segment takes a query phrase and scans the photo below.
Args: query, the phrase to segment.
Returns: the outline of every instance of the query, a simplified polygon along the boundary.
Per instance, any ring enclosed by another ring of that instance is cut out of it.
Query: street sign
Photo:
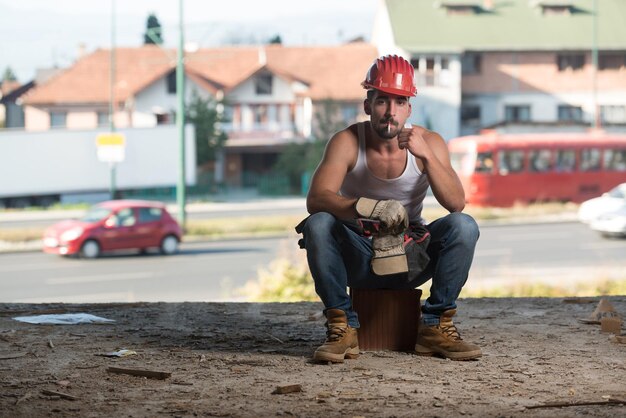
[[[98,159],[103,162],[115,163],[124,161],[125,155],[125,137],[123,134],[115,133],[106,133],[100,134],[96,137],[97,153]]]

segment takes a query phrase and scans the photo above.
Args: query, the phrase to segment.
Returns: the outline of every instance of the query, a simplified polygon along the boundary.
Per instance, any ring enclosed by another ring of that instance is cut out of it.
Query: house
[[[380,0],[372,40],[382,53],[397,53],[411,60],[416,70],[418,95],[413,104],[413,122],[430,126],[448,139],[464,134],[476,133],[483,128],[509,124],[528,125],[555,125],[561,129],[573,126],[588,126],[594,123],[594,117],[602,125],[626,126],[626,1],[618,0]],[[594,47],[598,53],[598,64],[594,66],[593,53]]]
[[[322,111],[327,100],[332,100],[341,118],[348,124],[364,116],[362,112],[363,91],[360,83],[377,54],[375,47],[367,43],[357,42],[338,46],[320,47],[290,47],[275,45],[202,49],[185,53],[185,95],[187,104],[195,93],[204,98],[211,97],[224,103],[219,107],[228,121],[220,126],[229,135],[216,175],[232,185],[242,185],[247,172],[254,176],[269,171],[283,147],[290,142],[309,140],[316,131],[316,113]],[[174,123],[177,105],[176,92],[176,52],[153,45],[138,47],[115,49],[114,72],[111,76],[111,50],[100,49],[80,59],[71,67],[26,94],[23,99],[26,130],[72,129],[87,129],[109,126],[109,101],[113,102],[115,127],[152,127],[162,124]]]

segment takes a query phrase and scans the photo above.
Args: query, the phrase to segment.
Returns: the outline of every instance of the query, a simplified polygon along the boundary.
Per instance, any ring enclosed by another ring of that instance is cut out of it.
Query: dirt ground
[[[360,358],[333,365],[311,363],[311,354],[324,338],[323,320],[319,315],[321,304],[311,303],[271,304],[243,303],[149,303],[79,305],[57,304],[0,304],[0,417],[168,417],[217,416],[386,417],[421,416],[574,417],[626,417],[626,345],[615,342],[596,325],[581,324],[577,319],[589,317],[599,302],[597,298],[571,300],[530,298],[526,299],[461,299],[456,322],[465,339],[480,344],[485,355],[478,361],[458,362],[397,352],[363,352]],[[15,315],[86,312],[116,321],[106,325],[32,325],[12,320]],[[110,372],[110,367],[172,373],[167,378],[150,378]],[[120,349],[130,349],[137,353],[116,359],[100,355]],[[609,299],[619,313],[626,313],[626,297],[613,297]],[[297,385],[294,393],[274,394],[278,387]],[[553,403],[570,404],[560,407],[545,405]]]

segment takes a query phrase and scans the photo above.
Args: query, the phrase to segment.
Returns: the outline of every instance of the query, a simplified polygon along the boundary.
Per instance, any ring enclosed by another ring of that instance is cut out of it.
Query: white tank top
[[[380,200],[394,199],[403,204],[408,214],[411,223],[424,223],[421,214],[425,195],[429,186],[427,175],[418,168],[415,157],[407,151],[407,160],[404,171],[399,177],[391,179],[383,179],[372,174],[367,165],[366,154],[365,123],[357,123],[359,148],[357,160],[355,166],[346,176],[340,189],[340,194],[345,197],[354,198],[365,197]]]

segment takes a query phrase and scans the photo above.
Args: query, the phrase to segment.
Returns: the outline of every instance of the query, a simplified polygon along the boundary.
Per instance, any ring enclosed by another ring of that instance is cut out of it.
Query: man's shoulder
[[[420,135],[426,140],[442,141],[443,137],[438,133],[434,131],[430,130],[425,127],[418,125],[413,125],[413,127],[417,128]]]
[[[358,123],[349,126],[337,132],[331,139],[335,142],[341,142],[347,145],[356,144],[358,137]]]

